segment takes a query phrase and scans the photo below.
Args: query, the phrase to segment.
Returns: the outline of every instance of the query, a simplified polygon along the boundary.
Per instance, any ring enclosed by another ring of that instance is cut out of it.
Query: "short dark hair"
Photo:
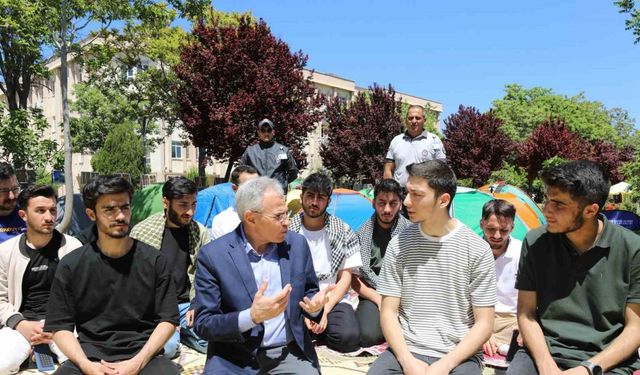
[[[545,169],[540,173],[540,177],[546,186],[557,188],[563,192],[569,193],[572,199],[579,202],[583,207],[594,203],[598,204],[600,210],[602,210],[607,200],[611,184],[608,174],[604,167],[596,162],[585,160],[578,160],[565,163],[558,166]]]
[[[428,186],[435,191],[436,198],[446,193],[450,195],[451,199],[447,208],[449,208],[455,196],[457,187],[457,180],[454,172],[445,160],[437,159],[435,160],[429,160],[421,163],[411,164],[406,167],[409,176],[422,178],[427,180]]]
[[[85,207],[95,211],[95,206],[99,197],[106,194],[114,194],[127,193],[130,199],[133,194],[133,187],[129,181],[118,175],[110,175],[106,176],[97,176],[88,183],[87,183],[83,189],[83,200]]]
[[[41,197],[52,198],[57,201],[57,195],[54,189],[49,185],[32,185],[21,191],[19,195],[17,200],[19,209],[26,210],[29,200],[36,197]]]
[[[329,198],[332,194],[333,189],[331,181],[329,177],[325,174],[317,172],[310,175],[304,179],[301,185],[302,194],[308,191],[324,194],[326,194]]]
[[[15,172],[13,168],[10,164],[4,162],[0,162],[0,180],[6,180],[12,177],[13,176],[15,176]]]
[[[488,220],[492,215],[505,217],[506,218],[515,219],[516,210],[513,204],[503,199],[494,199],[487,202],[483,205],[482,212],[482,220]]]
[[[162,196],[170,200],[182,197],[183,196],[197,193],[197,187],[195,183],[187,178],[183,176],[176,176],[168,179],[164,184],[162,190]]]
[[[236,185],[239,185],[239,179],[241,174],[243,173],[254,174],[258,174],[257,170],[253,167],[249,165],[240,165],[234,169],[231,174],[231,182]]]
[[[387,192],[393,193],[397,195],[399,199],[403,199],[402,189],[400,185],[397,181],[393,179],[388,178],[380,180],[375,186],[374,189],[374,200],[380,193]]]
[[[409,107],[407,109],[407,115],[408,117],[408,112],[412,109],[420,109],[422,112],[424,117],[426,113],[426,111],[424,107],[420,105],[415,105],[415,104],[413,105],[409,105]]]

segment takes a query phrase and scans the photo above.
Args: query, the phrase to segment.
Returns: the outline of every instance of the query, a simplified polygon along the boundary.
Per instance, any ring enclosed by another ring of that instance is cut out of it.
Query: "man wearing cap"
[[[257,170],[259,175],[274,178],[281,184],[286,194],[288,188],[288,184],[297,178],[298,173],[298,169],[289,149],[285,146],[273,140],[275,134],[274,125],[269,119],[264,119],[258,123],[257,133],[259,142],[248,147],[240,158],[239,164],[252,166]]]

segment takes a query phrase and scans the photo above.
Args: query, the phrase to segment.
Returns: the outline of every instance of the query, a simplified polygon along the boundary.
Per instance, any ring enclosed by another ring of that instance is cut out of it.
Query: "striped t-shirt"
[[[382,295],[400,297],[399,320],[409,350],[413,353],[436,357],[441,357],[453,350],[469,331],[475,322],[472,307],[490,307],[496,305],[496,281],[494,261],[489,245],[469,228],[457,220],[455,229],[445,236],[436,238],[424,234],[419,224],[413,224],[391,240],[387,249],[379,280],[378,292]]]

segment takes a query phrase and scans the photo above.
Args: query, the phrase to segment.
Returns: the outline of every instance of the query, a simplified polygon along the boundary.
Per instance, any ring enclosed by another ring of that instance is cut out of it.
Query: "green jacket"
[[[162,244],[166,222],[164,211],[151,216],[134,226],[131,231],[130,237],[145,243],[158,250],[160,250]],[[197,255],[202,246],[210,242],[208,231],[199,223],[193,219],[189,225],[189,252],[191,261],[191,265],[187,271],[191,284],[190,298],[193,299],[195,295],[195,290],[193,286],[193,280],[195,275]]]

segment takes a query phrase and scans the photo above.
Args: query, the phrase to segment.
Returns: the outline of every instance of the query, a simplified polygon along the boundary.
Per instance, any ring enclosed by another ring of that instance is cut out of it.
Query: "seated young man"
[[[390,240],[379,278],[378,293],[382,294],[381,326],[389,347],[371,366],[368,373],[376,375],[401,374],[436,374],[481,375],[480,349],[490,336],[493,326],[496,291],[495,273],[492,254],[487,243],[466,226],[449,215],[449,207],[456,193],[456,176],[444,160],[432,160],[408,166],[409,178],[407,184],[408,194],[404,202],[411,221],[415,223]]]
[[[358,275],[354,275],[352,279],[352,287],[359,295],[359,301],[356,314],[360,332],[360,347],[367,347],[378,344],[384,341],[384,337],[380,324],[380,315],[379,311],[382,297],[377,292],[378,278],[389,241],[412,223],[399,213],[402,207],[402,191],[399,183],[392,179],[383,179],[375,186],[373,204],[375,211],[371,218],[364,223],[357,233],[359,240],[363,265],[359,270]]]
[[[131,211],[132,185],[126,180],[117,176],[99,176],[86,185],[82,193],[87,214],[96,224],[99,239],[76,250],[61,260],[51,290],[44,330],[53,333],[53,340],[59,348],[69,359],[54,374],[180,374],[178,367],[166,357],[160,355],[166,342],[174,333],[179,321],[177,300],[169,266],[163,254],[149,246],[128,236]],[[79,337],[74,336],[74,327]]]
[[[51,186],[31,186],[18,196],[18,214],[26,224],[26,232],[0,244],[0,328],[0,375],[15,373],[19,370],[20,366],[29,356],[36,345],[49,345],[50,350],[57,355],[59,362],[64,362],[66,358],[52,341],[51,334],[43,331],[44,321],[52,283],[60,259],[82,245],[78,240],[54,230],[57,208],[57,195]]]
[[[516,211],[515,207],[507,201],[502,199],[494,199],[484,204],[480,224],[485,241],[490,245],[495,262],[497,285],[497,303],[495,307],[495,319],[493,333],[483,347],[485,353],[492,355],[498,352],[500,345],[509,345],[514,331],[517,327],[516,313],[518,293],[514,286],[521,252],[522,242],[510,236],[514,226]]]
[[[319,281],[321,291],[335,282],[336,286],[324,308],[322,317],[319,323],[306,319],[307,326],[313,333],[326,339],[327,346],[334,350],[342,352],[351,352],[359,349],[359,328],[353,307],[350,303],[342,301],[351,284],[351,277],[352,269],[356,269],[362,265],[362,260],[360,255],[358,237],[343,220],[326,212],[332,193],[332,187],[329,177],[321,173],[315,173],[308,176],[302,183],[302,190],[301,201],[304,212],[291,218],[290,230],[302,234],[306,239],[310,247],[315,271]]]
[[[518,351],[510,364],[507,375],[556,374],[631,374],[640,367],[637,349],[640,345],[640,237],[626,229],[611,223],[600,213],[608,197],[610,183],[607,171],[599,164],[588,161],[574,161],[542,171],[541,178],[547,188],[543,212],[548,225],[529,232],[524,240],[516,285],[519,291],[517,315],[519,328],[524,340],[525,348]]]

